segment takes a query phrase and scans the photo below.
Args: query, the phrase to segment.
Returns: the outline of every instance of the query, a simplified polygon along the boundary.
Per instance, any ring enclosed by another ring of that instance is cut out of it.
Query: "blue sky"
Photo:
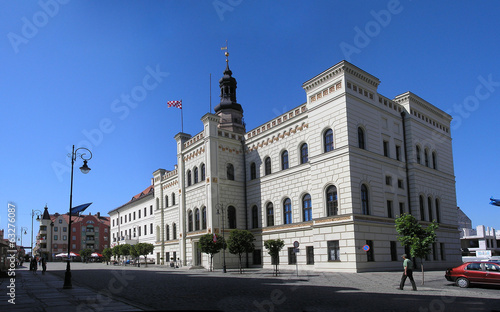
[[[243,105],[247,131],[307,101],[301,84],[344,58],[380,79],[379,93],[390,98],[410,90],[453,116],[452,133],[458,205],[469,215],[475,225],[483,224],[500,229],[499,208],[488,204],[490,196],[500,197],[499,172],[500,65],[498,32],[500,3],[493,1],[265,1],[261,0],[153,1],[89,1],[67,0],[15,1],[0,0],[0,77],[1,125],[0,198],[5,208],[0,214],[0,228],[7,228],[7,202],[17,204],[16,222],[18,227],[31,227],[32,209],[42,210],[47,203],[50,213],[69,211],[70,153],[72,145],[90,147],[94,156],[88,163],[92,170],[87,176],[75,170],[73,205],[94,202],[86,211],[106,213],[123,204],[150,185],[153,171],[159,168],[173,170],[176,159],[175,134],[181,131],[180,110],[166,107],[166,100],[183,99],[184,132],[195,135],[203,129],[200,117],[218,104],[218,82],[225,67],[225,58],[220,48],[229,42],[230,66],[238,83],[238,102]],[[80,158],[75,164],[76,169],[83,164]],[[213,81],[210,98],[210,73]]]

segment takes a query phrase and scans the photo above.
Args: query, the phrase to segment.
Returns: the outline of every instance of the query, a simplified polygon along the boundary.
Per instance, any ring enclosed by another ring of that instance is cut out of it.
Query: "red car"
[[[470,283],[485,284],[493,284],[500,285],[500,263],[496,262],[489,261],[487,262],[476,261],[465,263],[457,267],[448,269],[446,271],[445,277],[448,281],[455,282],[457,286],[464,288],[469,287]]]

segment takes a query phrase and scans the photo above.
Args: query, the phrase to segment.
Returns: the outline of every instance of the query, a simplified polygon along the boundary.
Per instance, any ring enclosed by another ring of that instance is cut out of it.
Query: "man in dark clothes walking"
[[[402,257],[404,260],[403,264],[404,270],[404,272],[402,276],[399,289],[402,291],[407,277],[409,278],[413,288],[413,292],[417,290],[415,282],[413,278],[413,263],[407,256],[407,254],[403,254]]]

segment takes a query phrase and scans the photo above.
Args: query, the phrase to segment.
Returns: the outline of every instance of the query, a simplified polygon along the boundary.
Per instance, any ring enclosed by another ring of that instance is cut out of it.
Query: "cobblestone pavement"
[[[248,311],[414,311],[500,311],[500,287],[485,286],[462,289],[445,280],[443,271],[425,272],[425,286],[421,285],[422,274],[418,271],[414,273],[418,291],[412,291],[408,280],[404,291],[398,289],[401,272],[353,273],[327,273],[303,271],[296,275],[295,271],[281,271],[280,277],[273,277],[270,270],[246,269],[242,275],[235,270],[230,270],[226,273],[201,270],[176,269],[153,265],[137,267],[74,263],[72,267],[73,284],[92,291],[94,298],[101,297],[100,311],[118,311],[112,306],[108,306],[103,298],[110,297],[109,302],[120,302],[144,310],[182,310]],[[62,281],[64,274],[64,264],[50,263],[50,272]]]

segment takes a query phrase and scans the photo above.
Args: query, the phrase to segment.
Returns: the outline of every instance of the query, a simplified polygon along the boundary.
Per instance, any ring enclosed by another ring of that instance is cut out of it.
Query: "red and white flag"
[[[217,238],[215,232],[213,235],[213,242],[216,243],[217,242]]]
[[[169,108],[171,107],[175,107],[181,109],[182,109],[182,100],[175,100],[173,101],[167,101],[167,104]]]

